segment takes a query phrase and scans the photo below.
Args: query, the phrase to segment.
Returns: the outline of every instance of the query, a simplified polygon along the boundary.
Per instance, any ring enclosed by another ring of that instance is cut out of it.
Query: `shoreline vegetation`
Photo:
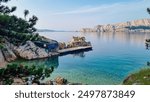
[[[123,81],[123,85],[150,85],[150,68],[145,68],[143,69],[138,72],[134,73],[130,75]]]
[[[54,67],[48,68],[42,66],[38,66],[38,67],[34,65],[30,66],[28,66],[20,64],[8,64],[6,68],[4,68],[0,69],[0,85],[81,85],[81,83],[74,83],[68,82],[68,80],[63,78],[59,76],[57,77],[53,80],[43,81],[45,78],[49,78],[51,74],[54,70]]]

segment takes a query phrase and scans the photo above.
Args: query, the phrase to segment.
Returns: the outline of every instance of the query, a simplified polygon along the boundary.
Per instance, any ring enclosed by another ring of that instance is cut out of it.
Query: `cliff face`
[[[127,21],[129,22],[121,23],[112,24],[102,25],[97,25],[96,27],[92,28],[84,28],[79,31],[84,32],[150,32],[150,19],[141,19],[141,20]]]

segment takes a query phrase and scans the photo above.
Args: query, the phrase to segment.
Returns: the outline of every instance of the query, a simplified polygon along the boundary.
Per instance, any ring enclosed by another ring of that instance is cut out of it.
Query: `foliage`
[[[28,10],[24,10],[24,16],[26,20],[26,16],[30,13],[29,12]]]
[[[0,43],[0,49],[3,49],[4,48],[3,44]]]
[[[0,36],[0,49],[3,49],[4,48],[3,41],[4,43],[2,36]]]
[[[0,44],[0,49],[3,49],[4,47],[4,46],[1,42]]]
[[[134,74],[132,74],[129,76],[127,76],[129,77],[125,79],[123,83],[125,85],[131,85],[135,84],[146,85],[150,85],[150,68],[146,68],[148,69],[143,69],[140,71]]]
[[[18,8],[14,6],[10,8],[7,6],[2,5],[2,3],[6,3],[11,0],[0,0],[0,13],[4,15],[7,14],[9,14],[13,12]]]
[[[17,16],[11,14],[17,9],[17,7],[13,7],[9,8],[8,6],[2,5],[2,3],[6,3],[11,0],[0,0],[0,33],[1,31],[0,35],[4,36],[8,36],[6,37],[11,39],[10,40],[13,38],[13,42],[17,42],[16,43],[24,41],[31,40],[33,41],[41,39],[41,37],[36,33],[34,32],[36,32],[36,28],[33,26],[35,26],[37,21],[38,21],[38,18],[37,17],[33,15],[32,17],[27,20],[26,17],[29,13],[29,11],[28,10],[24,10],[24,15],[25,19],[17,17]]]
[[[129,77],[125,79],[123,83],[123,84],[128,85],[137,84],[150,85],[150,68],[146,68],[148,69],[143,69],[140,71],[134,74],[132,74],[129,76],[127,76]],[[147,8],[147,11],[150,15],[150,8]],[[150,27],[145,27],[143,26],[144,29],[150,29]],[[137,29],[139,27],[135,28],[137,27],[132,27],[133,29]],[[149,41],[149,39],[146,39],[146,41]],[[149,62],[148,63],[149,65]]]
[[[0,69],[0,80],[4,85],[7,84],[12,84],[14,79],[15,78],[19,78],[24,79],[22,78],[26,79],[26,84],[29,81],[31,81],[31,83],[38,82],[38,84],[40,80],[44,80],[46,78],[50,77],[50,74],[53,72],[54,68],[54,67],[49,68],[45,68],[41,66],[38,67],[33,65],[34,66],[29,66],[14,64],[10,64],[6,66],[8,67],[6,68],[4,68]],[[29,79],[33,78],[32,79],[32,80]]]
[[[147,11],[150,15],[150,8],[147,8]]]

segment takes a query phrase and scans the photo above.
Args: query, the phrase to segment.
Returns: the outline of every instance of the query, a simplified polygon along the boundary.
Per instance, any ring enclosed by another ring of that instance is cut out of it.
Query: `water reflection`
[[[54,72],[52,73],[51,78],[53,79],[57,77],[57,76],[61,76],[71,81],[72,82],[79,82],[88,84],[92,85],[99,84],[97,85],[104,84],[120,84],[128,74],[136,71],[144,67],[149,60],[150,60],[149,56],[148,56],[150,52],[146,50],[145,49],[145,39],[146,39],[150,38],[150,33],[125,33],[121,32],[113,33],[115,32],[109,33],[91,33],[69,32],[56,32],[50,33],[44,33],[40,35],[45,36],[51,39],[54,39],[58,41],[65,42],[69,42],[73,35],[74,36],[85,36],[87,40],[91,42],[93,47],[93,51],[89,51],[88,53],[84,52],[85,51],[75,53],[67,54],[67,56],[63,55],[63,57],[59,56],[61,58],[51,58],[43,60],[40,60],[28,61],[28,64],[40,64],[45,65],[51,67],[51,66],[55,66]],[[23,60],[22,63],[24,63]]]
[[[83,58],[87,55],[83,52],[78,52],[80,53],[76,53],[72,54],[74,58],[75,57],[79,57]]]
[[[129,32],[131,33],[123,32],[99,32],[97,33],[80,33],[82,34],[80,35],[87,36],[89,35],[94,36],[100,40],[110,41],[110,40],[122,42],[128,42],[128,43],[140,45],[144,43],[145,41],[145,39],[150,38],[150,33],[143,32],[137,33],[139,32]]]
[[[59,57],[62,56],[69,55],[67,54],[62,54],[64,55],[50,57],[50,58],[41,59],[35,60],[27,60],[19,59],[16,61],[12,63],[18,63],[30,66],[34,65],[37,66],[42,66],[46,68],[53,68],[51,67],[55,68],[58,68],[59,66]],[[70,53],[70,55],[74,56],[72,57],[78,57],[83,58],[87,55],[84,53],[92,50],[86,50],[84,51],[78,51]]]
[[[60,55],[60,56],[71,55],[74,57],[78,57],[83,58],[86,56],[85,52],[87,52],[92,51],[91,47],[90,49],[86,49],[78,51],[76,51],[68,53],[69,52],[61,54]]]
[[[12,63],[18,63],[26,65],[29,65],[30,67],[30,65],[43,66],[47,68],[52,68],[50,67],[58,68],[59,64],[59,57],[57,56],[49,58],[44,59],[36,60],[34,60],[26,61],[28,60],[20,60],[20,59]]]

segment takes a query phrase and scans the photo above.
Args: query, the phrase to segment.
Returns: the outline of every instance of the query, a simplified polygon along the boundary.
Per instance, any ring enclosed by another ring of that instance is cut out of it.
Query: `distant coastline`
[[[93,28],[83,28],[80,30],[78,31],[83,32],[150,32],[150,19],[141,19],[137,20],[130,21],[119,23],[113,24],[99,25],[98,25]]]
[[[71,31],[61,30],[57,30],[45,29],[37,29],[37,32],[77,32],[75,31]]]

